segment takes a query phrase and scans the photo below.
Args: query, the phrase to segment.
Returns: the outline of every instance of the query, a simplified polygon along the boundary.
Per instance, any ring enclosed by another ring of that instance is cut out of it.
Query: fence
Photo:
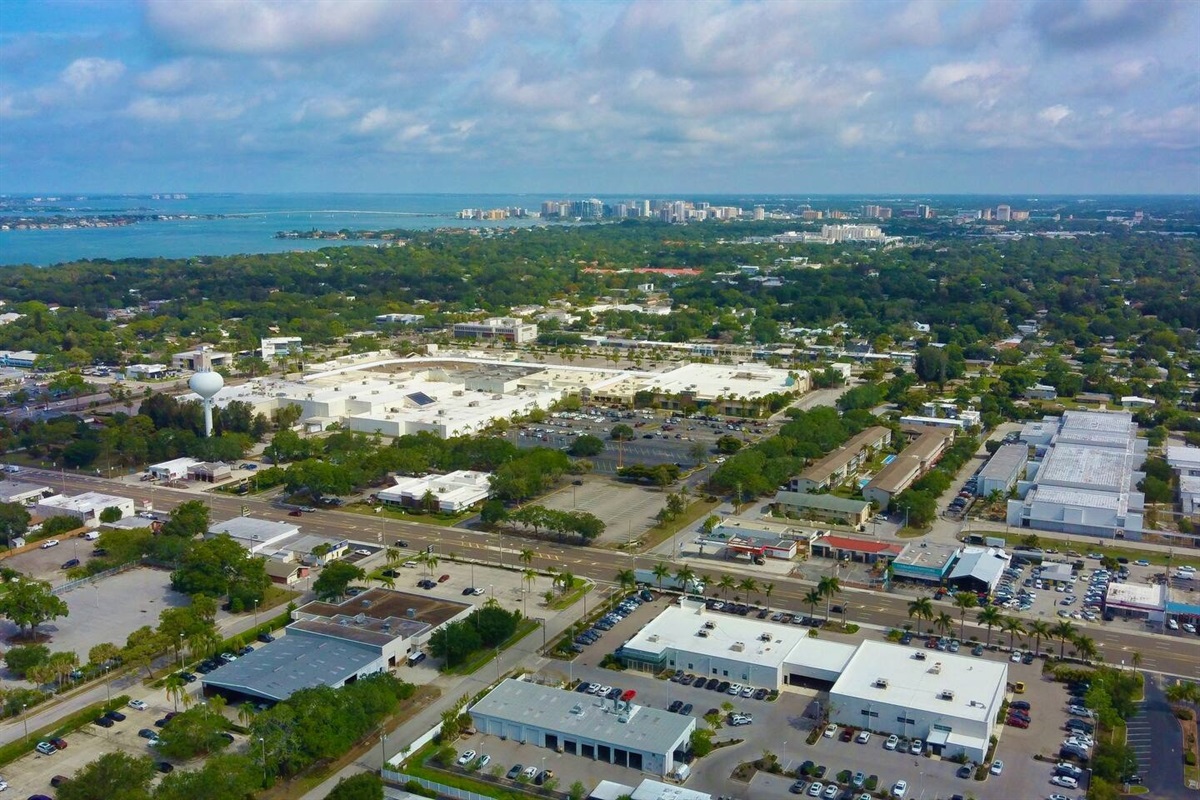
[[[458,800],[493,800],[491,796],[449,786],[422,778],[412,776],[399,772],[385,769],[380,772],[382,777],[385,782],[394,784],[402,787],[411,780],[426,789],[436,792],[439,796],[455,798]]]
[[[135,561],[125,564],[81,578],[69,581],[53,588],[51,593],[58,595],[68,592],[85,584],[90,584],[102,578],[118,574],[122,572],[142,566],[140,562]]]

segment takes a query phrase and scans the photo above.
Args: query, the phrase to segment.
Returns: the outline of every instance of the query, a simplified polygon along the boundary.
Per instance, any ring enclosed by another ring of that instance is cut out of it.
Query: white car
[[[884,745],[886,750],[893,751],[897,749],[899,742],[898,736],[894,735],[890,735],[886,741]]]
[[[599,684],[593,683],[589,683],[585,693],[593,695],[597,694],[600,688]]]
[[[4,791],[9,788],[7,782],[0,776],[0,791]]]
[[[1189,622],[1185,622],[1182,626],[1183,630],[1189,633],[1196,633],[1196,626]]]
[[[1074,777],[1063,775],[1055,775],[1050,778],[1050,783],[1059,786],[1070,789],[1074,789],[1078,788],[1078,782]]]
[[[50,539],[45,541],[40,545],[40,549],[49,549],[58,546],[60,543],[60,541],[56,539]]]
[[[743,687],[740,683],[734,683],[728,688],[727,693],[733,696],[737,696],[741,694]]]
[[[467,750],[461,754],[457,761],[458,766],[464,766],[473,761],[476,757],[476,751],[472,750]]]
[[[1002,760],[997,760],[992,762],[989,771],[992,775],[1001,775],[1003,770],[1004,764]]]
[[[909,749],[910,754],[918,755],[924,752],[924,744],[922,740],[918,739],[914,739],[911,743]]]
[[[868,743],[871,737],[871,732],[867,730],[861,730],[856,739],[857,743],[862,744]]]
[[[834,738],[837,732],[837,725],[831,724],[826,727],[822,735],[826,738]]]
[[[1012,655],[1010,657],[1010,661],[1014,663],[1020,663],[1022,658],[1021,653],[1017,651],[1013,651]]]
[[[754,688],[751,686],[745,686],[740,693],[743,698],[749,698],[753,696],[754,692]]]
[[[130,700],[128,703],[128,707],[141,711],[147,710],[148,706],[146,702],[141,700]]]
[[[370,556],[373,552],[369,550],[364,548],[358,548],[354,550],[355,554],[362,556]]]
[[[491,761],[490,755],[484,754],[479,756],[478,762],[478,766],[481,770],[487,767],[487,766]]]
[[[823,784],[819,782],[815,782],[809,786],[808,795],[812,797],[819,797],[824,788]]]
[[[1169,630],[1179,630],[1179,624],[1175,618],[1170,618],[1167,623]],[[43,544],[42,547],[45,548],[47,544]],[[57,542],[54,543],[57,544]]]
[[[907,782],[904,780],[898,780],[893,786],[891,792],[892,797],[897,798],[905,798],[907,791]]]
[[[602,698],[606,698],[612,690],[612,686],[601,685],[598,690],[596,694]]]
[[[524,769],[522,773],[522,776],[531,780],[532,780],[536,777],[540,770],[538,766],[531,766]]]

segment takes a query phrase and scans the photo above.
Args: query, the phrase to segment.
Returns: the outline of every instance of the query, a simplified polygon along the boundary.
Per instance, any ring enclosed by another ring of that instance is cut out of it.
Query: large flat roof
[[[831,694],[840,694],[949,717],[989,722],[996,711],[990,705],[999,687],[1007,682],[1007,663],[943,653],[932,654],[924,660],[914,658],[916,651],[908,647],[867,640],[860,645],[831,690]],[[952,699],[940,699],[943,692],[952,692]],[[887,685],[876,685],[880,678]]]
[[[979,473],[980,479],[1006,479],[1024,463],[1028,461],[1028,446],[1024,444],[1007,444],[1000,447],[991,457]]]
[[[360,616],[374,620],[403,619],[411,620],[437,627],[470,608],[472,604],[381,588],[374,588],[338,603],[316,601],[305,604],[293,612],[296,618],[324,619],[331,622],[346,617],[354,618]]]
[[[337,685],[382,657],[378,648],[342,639],[313,636],[301,631],[289,631],[287,635],[203,676],[201,680],[206,687],[214,687],[279,701],[287,698],[300,689],[326,685]]]
[[[920,568],[942,568],[959,553],[960,546],[952,544],[920,541],[914,541],[905,545],[901,553],[894,561],[895,566],[910,566]]]
[[[840,513],[861,514],[869,505],[868,501],[841,497],[829,494],[811,494],[803,492],[795,492],[787,490],[778,490],[774,498],[774,502],[801,507]]]
[[[949,580],[965,577],[972,577],[985,582],[990,585],[995,583],[1004,569],[1008,567],[1010,560],[1002,550],[979,548],[964,548],[960,557],[948,576]]]
[[[1163,585],[1152,585],[1121,583],[1114,582],[1110,584],[1106,591],[1105,601],[1106,605],[1144,610],[1163,610],[1167,602],[1167,587]]]
[[[740,659],[777,667],[782,664],[798,643],[806,639],[809,630],[806,626],[784,625],[767,621],[709,612],[701,603],[689,603],[685,600],[664,610],[623,645],[625,649],[657,655],[669,649],[680,650],[715,657]],[[707,621],[714,623],[714,628],[706,629],[707,637],[698,636]],[[770,640],[761,638],[769,632]]]
[[[617,711],[614,701],[600,700],[593,696],[511,679],[506,679],[471,707],[468,712],[524,724],[559,733],[565,737],[576,737],[595,741],[628,750],[662,754],[669,753],[695,726],[695,718],[635,704],[627,711]]]
[[[1041,485],[1061,485],[1119,491],[1128,480],[1130,474],[1128,455],[1124,449],[1118,449],[1060,442],[1056,444],[1046,457],[1037,474],[1037,482]]]
[[[889,429],[879,426],[873,426],[857,434],[840,447],[832,451],[801,472],[799,477],[818,483],[822,483],[830,478],[832,474],[842,469],[861,453],[863,449],[869,446],[889,433]]]

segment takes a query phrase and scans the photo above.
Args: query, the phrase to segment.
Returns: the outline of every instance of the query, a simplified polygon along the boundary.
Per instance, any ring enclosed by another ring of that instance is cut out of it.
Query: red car
[[[449,580],[450,580],[450,575],[446,574],[444,574],[439,577],[438,582],[439,583],[443,583]]]
[[[67,749],[68,745],[67,740],[60,738],[52,738],[48,741],[58,750],[63,750]]]
[[[621,694],[620,699],[625,702],[630,702],[636,695],[636,690],[627,690]]]
[[[302,516],[302,512],[299,510],[293,510],[288,512],[288,515],[291,516],[298,517]]]
[[[1030,723],[1018,717],[1009,717],[1007,720],[1007,725],[1023,729],[1027,729]]]

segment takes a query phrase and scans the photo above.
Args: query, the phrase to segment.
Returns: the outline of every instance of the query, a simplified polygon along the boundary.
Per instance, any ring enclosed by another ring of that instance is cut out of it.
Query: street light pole
[[[24,738],[27,742],[28,736],[28,727],[27,704],[22,704],[22,711],[24,727]]]
[[[179,666],[181,670],[183,668],[183,664],[182,651],[183,647],[184,633],[180,631],[179,636],[179,644],[177,650],[179,661]]]
[[[259,741],[262,746],[262,756],[264,772],[264,787],[268,780],[268,773],[266,755],[265,737],[259,737]]]

